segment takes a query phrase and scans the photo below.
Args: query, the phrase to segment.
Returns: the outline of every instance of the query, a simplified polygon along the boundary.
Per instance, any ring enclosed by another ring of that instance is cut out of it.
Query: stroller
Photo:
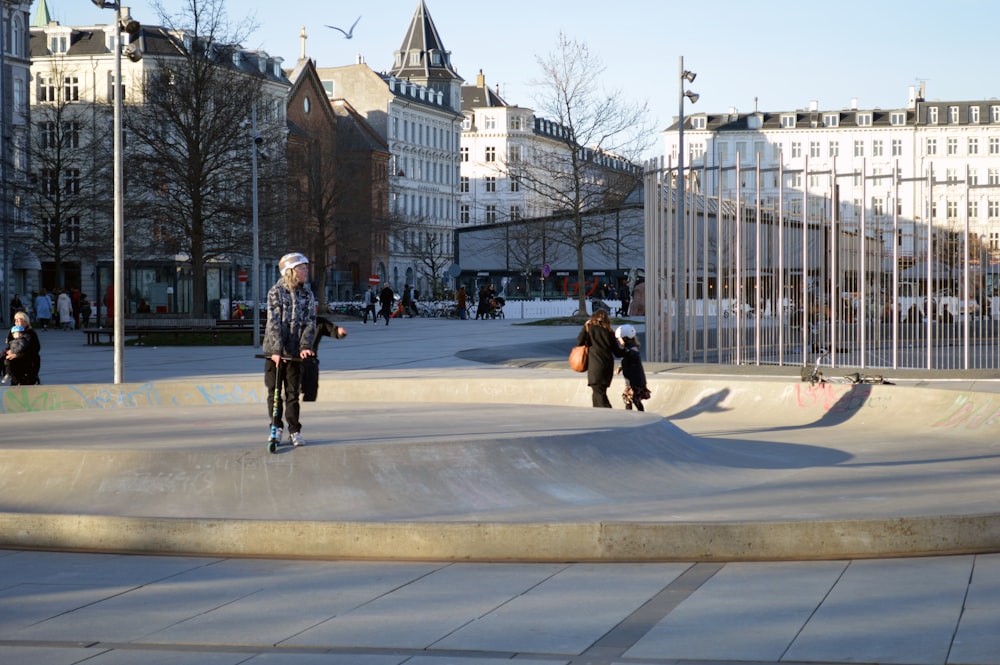
[[[503,308],[505,304],[505,299],[501,296],[496,296],[490,299],[490,309],[489,316],[494,319],[501,318],[501,319],[505,318]]]

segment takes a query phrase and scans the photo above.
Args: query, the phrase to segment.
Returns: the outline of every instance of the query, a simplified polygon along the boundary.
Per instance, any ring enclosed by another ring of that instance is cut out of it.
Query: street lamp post
[[[676,223],[678,231],[678,241],[676,245],[676,261],[675,280],[678,303],[677,308],[677,335],[678,355],[682,357],[687,346],[685,345],[687,291],[686,243],[691,241],[684,232],[685,226],[686,185],[684,173],[685,163],[684,132],[684,101],[686,96],[693,104],[698,101],[699,95],[689,90],[684,90],[685,81],[692,83],[696,77],[696,73],[684,69],[684,57],[680,55],[678,144],[677,181]]]
[[[260,283],[259,268],[260,264],[259,251],[259,216],[258,193],[258,151],[263,139],[257,134],[257,119],[256,104],[253,105],[251,115],[251,135],[252,143],[251,148],[252,170],[252,216],[253,268],[251,272],[251,297],[253,304],[253,334],[253,344],[255,348],[260,346],[260,322],[259,291]]]
[[[109,0],[91,0],[98,8],[115,10],[114,33],[114,84],[113,88],[114,102],[113,113],[114,201],[113,224],[113,321],[114,355],[114,384],[124,383],[124,319],[125,315],[124,298],[125,285],[124,270],[123,158],[122,141],[122,116],[123,112],[122,59],[123,52],[131,61],[136,62],[142,58],[141,52],[131,44],[124,48],[121,44],[122,29],[130,35],[136,35],[142,26],[130,16],[126,8],[125,14],[120,2]]]

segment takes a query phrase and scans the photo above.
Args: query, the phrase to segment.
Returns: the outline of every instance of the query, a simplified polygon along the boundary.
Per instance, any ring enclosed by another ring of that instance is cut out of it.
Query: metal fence
[[[812,364],[820,354],[828,353],[827,364],[865,368],[996,369],[1000,364],[997,266],[981,233],[970,229],[970,212],[949,204],[943,215],[934,198],[963,185],[968,199],[970,184],[935,180],[933,171],[915,177],[895,169],[887,174],[852,171],[769,168],[743,167],[738,154],[733,165],[688,171],[682,207],[674,167],[661,161],[648,164],[645,173],[645,235],[646,356],[650,361],[796,365]],[[851,207],[837,200],[839,177],[864,182],[880,180],[887,205],[862,194],[863,205]],[[911,207],[926,214],[905,218],[900,214],[899,187],[918,181],[905,195],[921,197]],[[741,183],[729,191],[718,183]],[[698,183],[714,183],[711,194]],[[770,192],[764,183],[765,177],[775,186]],[[785,188],[788,180],[802,186]]]

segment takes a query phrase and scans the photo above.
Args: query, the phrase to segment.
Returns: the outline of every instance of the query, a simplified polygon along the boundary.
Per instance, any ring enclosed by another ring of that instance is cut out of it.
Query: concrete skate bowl
[[[182,388],[165,384],[148,387],[167,408],[125,408],[6,413],[0,440],[0,545],[5,547],[235,556],[518,561],[775,560],[830,559],[1000,551],[1000,519],[992,505],[1000,455],[995,439],[1000,403],[993,394],[887,386],[815,386],[785,381],[654,377],[647,414],[587,408],[590,393],[579,374],[539,370],[501,380],[458,370],[446,373],[323,382],[318,402],[304,406],[310,445],[269,455],[264,449],[260,399],[197,407],[165,397]],[[253,394],[249,386],[231,393]]]

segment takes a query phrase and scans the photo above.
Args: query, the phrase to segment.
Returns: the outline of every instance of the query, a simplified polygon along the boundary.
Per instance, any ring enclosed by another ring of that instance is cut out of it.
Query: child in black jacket
[[[635,328],[628,323],[619,327],[616,331],[616,336],[622,345],[624,353],[618,372],[624,375],[626,382],[626,386],[622,396],[626,409],[631,411],[633,404],[638,411],[644,411],[642,400],[651,398],[651,394],[648,388],[642,362],[640,349]]]

